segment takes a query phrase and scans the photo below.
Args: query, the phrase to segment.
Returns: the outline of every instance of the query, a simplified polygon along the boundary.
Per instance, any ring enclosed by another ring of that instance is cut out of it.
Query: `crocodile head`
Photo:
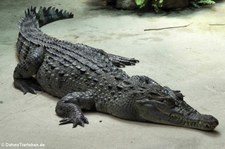
[[[148,98],[144,98],[137,100],[136,101],[136,108],[138,115],[139,118],[145,121],[178,126],[198,129],[208,131],[214,130],[214,128],[219,124],[218,120],[214,117],[210,115],[201,114],[189,105],[182,98],[164,97],[152,98],[146,97]]]

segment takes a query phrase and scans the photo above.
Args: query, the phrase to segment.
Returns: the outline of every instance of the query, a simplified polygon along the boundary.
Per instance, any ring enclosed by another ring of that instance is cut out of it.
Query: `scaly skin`
[[[41,7],[37,13],[35,8],[28,9],[25,13],[25,17],[21,19],[19,35],[17,43],[17,52],[19,63],[15,69],[14,74],[14,86],[25,94],[28,92],[35,94],[37,90],[42,90],[61,99],[57,102],[56,110],[56,114],[64,118],[59,122],[62,124],[73,123],[73,127],[79,125],[84,126],[88,121],[86,117],[82,114],[82,109],[91,110],[107,113],[124,119],[140,121],[145,121],[178,126],[187,127],[204,130],[213,130],[218,124],[218,120],[210,115],[202,115],[186,103],[183,99],[183,95],[178,91],[174,91],[167,87],[163,87],[151,79],[145,76],[129,76],[119,68],[128,65],[133,65],[139,61],[134,59],[106,53],[102,50],[91,47],[81,44],[75,44],[68,42],[59,40],[42,33],[39,27],[51,22],[61,19],[72,18],[72,13],[64,12],[54,8],[43,8]]]

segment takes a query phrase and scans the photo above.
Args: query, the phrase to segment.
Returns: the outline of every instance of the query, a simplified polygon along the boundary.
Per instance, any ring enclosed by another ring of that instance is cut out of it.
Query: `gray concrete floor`
[[[225,57],[225,26],[213,26],[209,24],[221,23],[225,23],[225,2],[220,2],[211,8],[198,10],[188,10],[166,14],[154,14],[150,13],[142,14],[124,11],[118,11],[99,9],[100,8],[94,0],[70,0],[66,1],[56,0],[35,1],[29,0],[1,0],[0,5],[0,91],[0,134],[0,143],[43,143],[47,149],[65,148],[98,149],[102,148],[107,149],[122,149],[126,148],[133,149],[141,148],[146,149],[152,148],[163,149],[223,149],[225,145],[224,127],[225,119],[224,115],[225,109]],[[104,49],[105,51],[129,57],[134,57],[140,60],[140,64],[124,69],[131,75],[139,74],[147,75],[162,84],[172,88],[181,90],[185,96],[186,101],[201,112],[211,114],[218,118],[220,123],[214,132],[205,132],[191,129],[160,125],[156,124],[135,122],[123,120],[107,115],[99,113],[85,113],[90,123],[83,128],[79,127],[72,130],[71,125],[61,126],[57,125],[60,118],[56,116],[54,110],[57,99],[44,93],[39,93],[35,95],[28,94],[24,95],[13,87],[13,72],[17,62],[15,56],[15,44],[17,39],[18,29],[17,25],[20,16],[23,16],[23,10],[31,5],[40,6],[54,6],[72,11],[75,15],[74,19],[59,21],[48,25],[42,28],[44,32],[58,38],[74,42],[81,42],[95,47]],[[144,28],[150,28],[165,27],[179,25],[184,25],[192,23],[189,27],[185,28],[144,32]]]

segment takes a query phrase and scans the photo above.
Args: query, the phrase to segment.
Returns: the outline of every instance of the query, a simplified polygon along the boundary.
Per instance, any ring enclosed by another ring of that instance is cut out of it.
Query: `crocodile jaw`
[[[210,131],[214,130],[219,123],[217,119],[211,115],[201,114],[200,113],[196,111],[196,112],[191,114],[188,116],[184,116],[176,114],[171,114],[169,115],[170,119],[169,123],[172,125],[174,125],[186,127],[197,129],[208,131]]]
[[[140,118],[146,121],[163,124],[178,126],[192,128],[206,131],[210,131],[214,130],[219,123],[217,119],[214,117],[210,115],[201,114],[190,106],[184,101],[182,100],[172,103],[169,101],[163,101],[163,102],[156,100],[143,99],[141,100],[136,101],[136,109]]]

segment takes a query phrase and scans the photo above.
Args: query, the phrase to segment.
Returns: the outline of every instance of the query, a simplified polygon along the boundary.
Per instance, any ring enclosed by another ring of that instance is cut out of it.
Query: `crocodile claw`
[[[60,124],[58,125],[65,125],[63,124],[73,123],[73,128],[77,127],[77,125],[79,125],[83,127],[84,127],[85,122],[86,124],[90,124],[89,123],[86,117],[84,117],[84,115],[75,116],[73,115],[74,116],[63,118],[64,119],[60,120]]]
[[[16,88],[20,90],[25,94],[29,92],[29,93],[36,94],[36,91],[42,91],[42,88],[41,87],[33,77],[32,79],[30,78],[28,79],[15,79],[14,81],[14,85]]]

